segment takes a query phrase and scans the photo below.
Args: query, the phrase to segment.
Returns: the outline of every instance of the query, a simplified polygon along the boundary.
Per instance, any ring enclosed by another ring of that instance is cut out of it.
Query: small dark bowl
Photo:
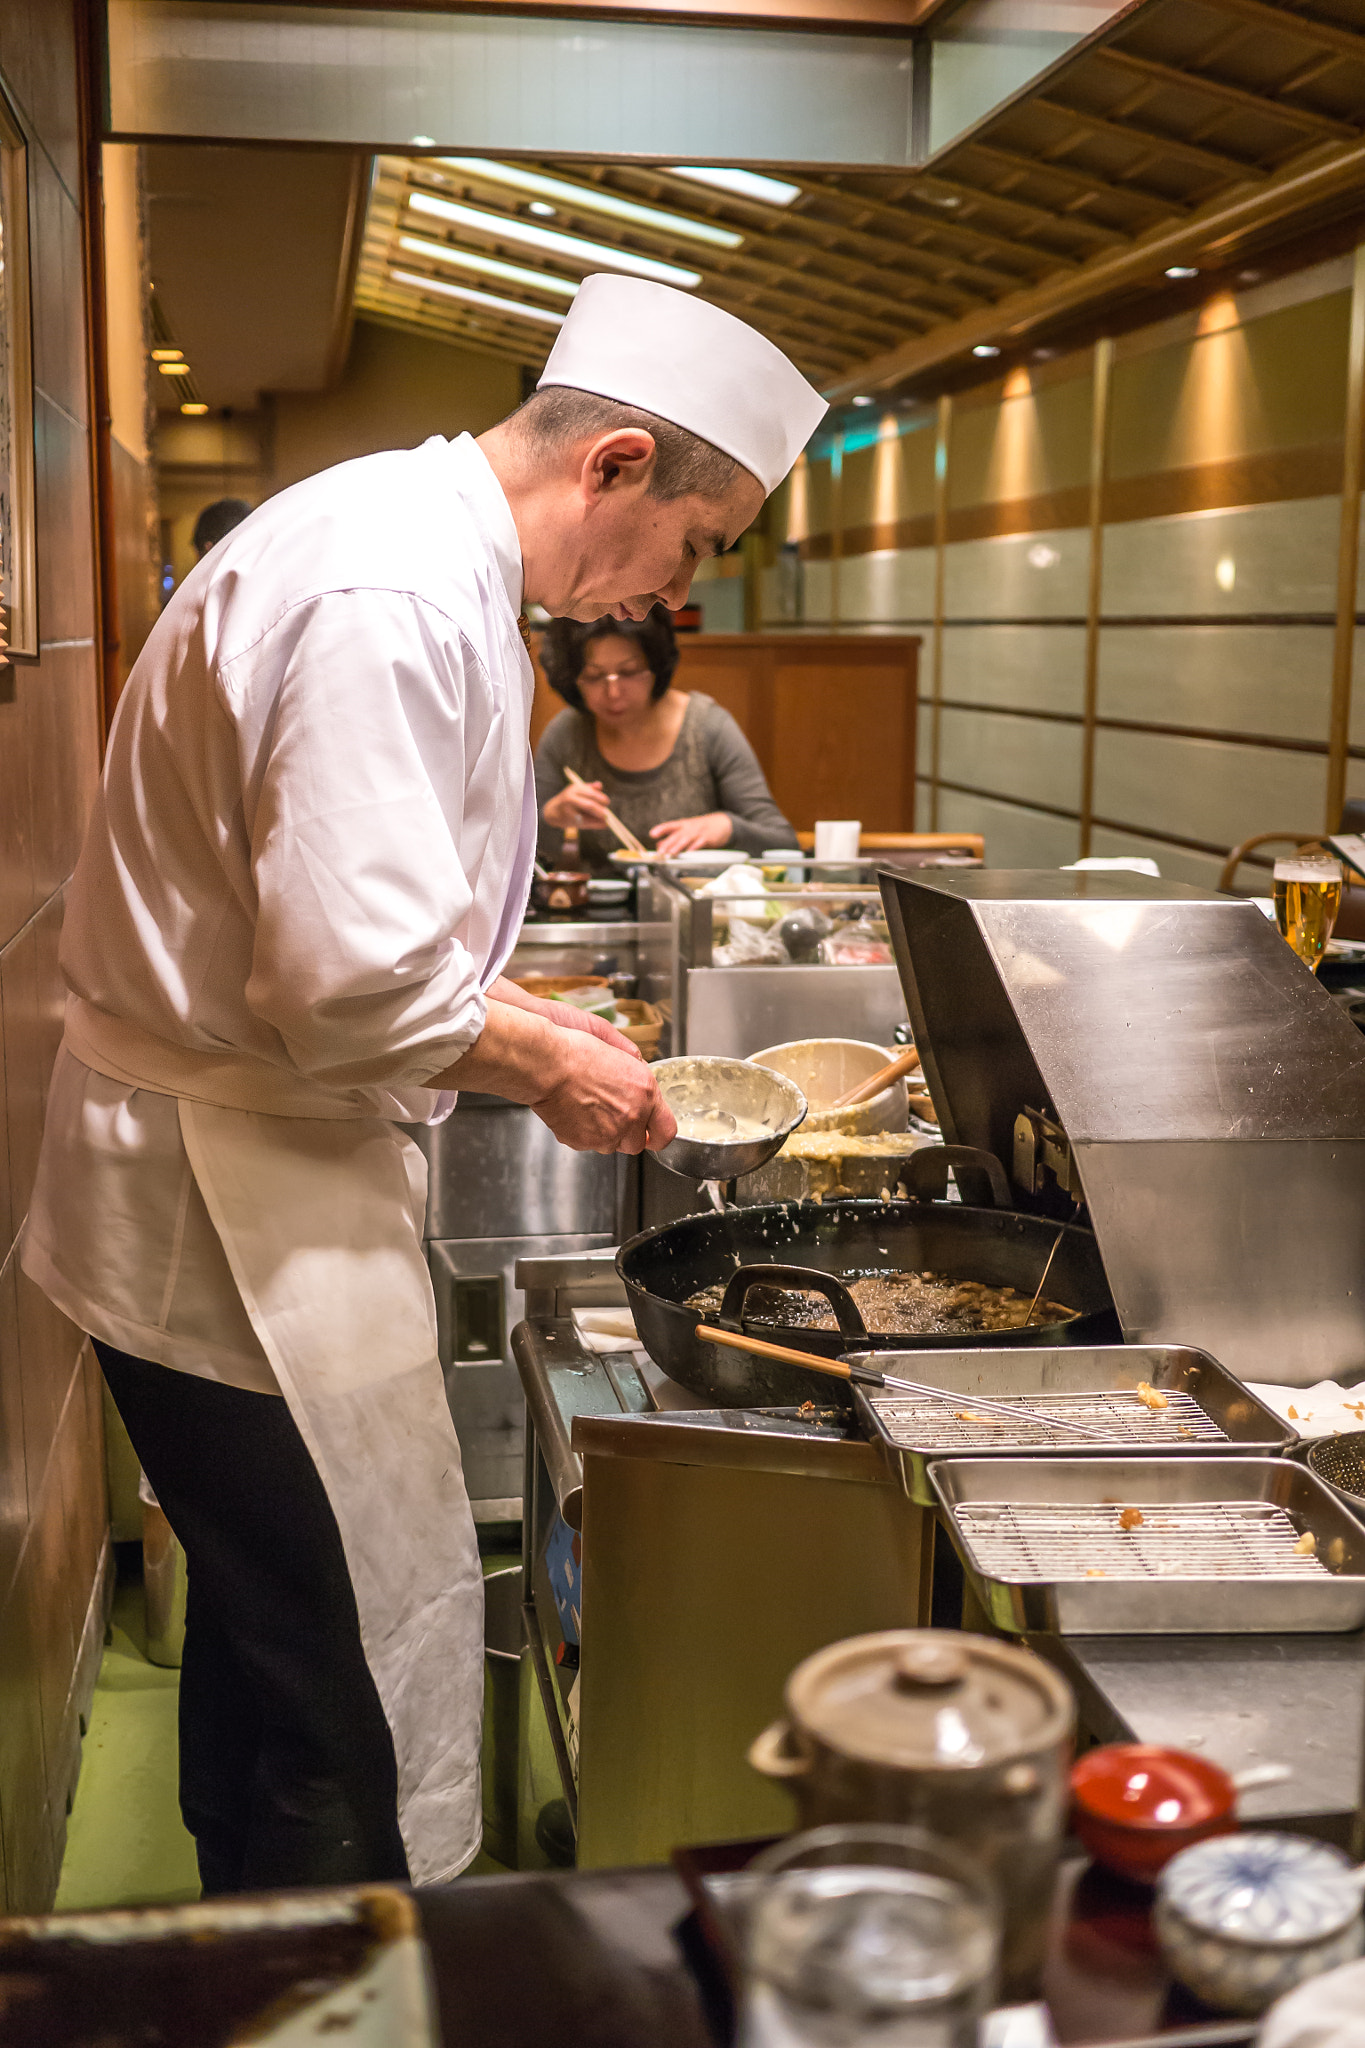
[[[555,871],[547,874],[543,879],[537,876],[532,883],[532,903],[535,908],[550,912],[561,912],[580,909],[588,902],[588,877],[586,873],[573,871]]]
[[[1140,1883],[1154,1883],[1167,1862],[1179,1852],[1204,1838],[1236,1830],[1237,1790],[1229,1774],[1207,1759],[1163,1745],[1115,1744],[1093,1749],[1078,1761],[1071,1774],[1072,1829],[1095,1860],[1121,1876]]]

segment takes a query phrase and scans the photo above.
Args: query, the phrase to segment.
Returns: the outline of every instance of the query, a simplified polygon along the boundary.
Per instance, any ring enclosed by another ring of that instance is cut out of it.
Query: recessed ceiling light
[[[160,364],[184,361],[184,353],[182,349],[171,347],[152,348],[151,357],[154,362]]]
[[[183,415],[198,416],[206,414],[209,410],[207,403],[200,401],[189,401],[181,404],[180,410]]]
[[[409,235],[400,235],[399,246],[406,252],[491,276],[510,284],[518,284],[572,298],[580,288],[576,282],[448,245]]]
[[[977,358],[994,358],[1000,354],[1000,348],[996,345],[985,343],[974,345],[971,353]]]
[[[802,193],[799,185],[745,169],[692,166],[669,166],[669,174],[763,203],[784,208],[792,204]]]
[[[547,202],[540,200],[533,200],[529,202],[528,210],[534,215],[541,218],[557,218],[557,209]]]
[[[443,158],[445,165],[479,178],[536,194],[528,210],[543,216],[552,216],[556,208],[543,202],[558,201],[565,207],[601,213],[674,236],[728,249],[740,247],[744,237],[733,230],[637,202],[605,188],[575,183],[517,165],[510,165],[483,158]]]
[[[518,218],[494,214],[423,192],[409,194],[409,209],[506,241],[520,242],[548,250],[589,268],[605,265],[671,285],[692,289],[701,283],[701,274],[633,252],[544,228]]]
[[[875,398],[871,395],[860,394],[853,397],[851,403],[857,407],[867,407],[875,404]]]
[[[189,365],[182,359],[170,361],[163,361],[158,363],[158,369],[160,374],[171,376],[187,376],[189,372]]]
[[[1164,274],[1169,280],[1182,281],[1192,279],[1200,274],[1197,267],[1185,265],[1173,265],[1166,268]]]
[[[393,281],[426,292],[432,292],[451,297],[484,311],[522,318],[559,327],[566,316],[557,312],[456,285],[441,279],[425,278],[417,274],[395,269],[390,274]]]

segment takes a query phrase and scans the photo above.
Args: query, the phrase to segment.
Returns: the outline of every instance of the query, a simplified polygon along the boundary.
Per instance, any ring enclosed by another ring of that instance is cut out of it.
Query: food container
[[[1084,1635],[1272,1634],[1353,1631],[1365,1626],[1365,1529],[1314,1474],[1286,1457],[1220,1456],[1050,1456],[935,1460],[928,1474],[968,1579],[993,1624],[1008,1633],[1047,1632]]]
[[[546,1001],[584,990],[598,989],[610,992],[610,983],[604,976],[588,975],[572,975],[552,976],[531,973],[514,977],[515,984],[525,992]]]
[[[645,1059],[652,1059],[658,1050],[664,1026],[663,1014],[656,1006],[646,1001],[635,999],[618,999],[616,1005],[618,1030],[636,1045]]]
[[[1056,1867],[1065,1817],[1074,1725],[1073,1695],[1062,1677],[1028,1650],[956,1632],[906,1629],[853,1638],[818,1651],[793,1671],[785,1689],[786,1716],[759,1735],[749,1751],[750,1764],[791,1791],[802,1829],[856,1821],[909,1823],[953,1842],[991,1875],[1000,1893],[1004,1925],[1003,1972],[1006,1997],[1033,1995],[1043,1958]]]
[[[930,1463],[941,1458],[1003,1459],[1033,1450],[1060,1458],[1116,1454],[1149,1456],[1282,1455],[1294,1442],[1294,1430],[1205,1352],[1187,1345],[1059,1346],[1026,1350],[954,1350],[946,1340],[941,1351],[919,1351],[899,1361],[887,1352],[858,1361],[928,1382],[961,1398],[956,1404],[938,1403],[885,1390],[857,1389],[856,1404],[910,1498],[921,1506],[936,1507],[939,1499],[928,1476]],[[1027,1409],[1037,1419],[1020,1423],[972,1408],[977,1396]],[[1067,1418],[1105,1434],[1108,1442],[1065,1431]]]
[[[896,1054],[872,1043],[843,1038],[821,1038],[787,1042],[751,1054],[752,1062],[788,1076],[806,1096],[809,1107],[805,1132],[843,1131],[848,1133],[905,1132],[908,1117],[907,1086],[904,1077],[888,1085],[865,1103],[841,1111],[831,1106],[837,1098],[873,1076]]]
[[[1245,1833],[1200,1842],[1174,1859],[1160,1876],[1153,1918],[1162,1953],[1173,1975],[1206,2004],[1239,2014],[1256,2015],[1308,1978],[1356,1958],[1362,1951],[1361,1880],[1340,1850],[1305,1838],[1271,1833]]]
[[[1071,1777],[1073,1831],[1098,1863],[1137,1883],[1153,1883],[1167,1863],[1193,1843],[1235,1830],[1238,1795],[1253,1786],[1281,1782],[1291,1774],[1279,1765],[1260,1766],[1233,1776],[1209,1759],[1164,1745],[1125,1743],[1094,1748],[1075,1765]]]
[[[773,1156],[806,1115],[806,1101],[800,1090],[783,1076],[741,1060],[689,1055],[659,1063],[655,1071],[661,1094],[680,1122],[677,1135],[655,1155],[659,1163],[675,1173],[698,1180],[728,1180],[756,1169]]]
[[[535,876],[532,883],[531,898],[533,907],[548,912],[565,912],[582,908],[588,901],[589,879],[585,872],[567,871],[550,871],[544,876]]]

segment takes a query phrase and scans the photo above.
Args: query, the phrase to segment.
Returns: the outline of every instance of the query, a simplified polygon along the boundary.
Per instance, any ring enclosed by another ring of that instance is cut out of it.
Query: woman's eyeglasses
[[[649,669],[641,664],[608,671],[586,668],[580,672],[579,682],[592,685],[621,680],[633,681],[649,674]]]

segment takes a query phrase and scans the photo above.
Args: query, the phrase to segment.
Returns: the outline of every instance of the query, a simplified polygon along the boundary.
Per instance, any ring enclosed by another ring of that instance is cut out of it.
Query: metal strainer
[[[1323,1438],[1309,1449],[1306,1461],[1311,1469],[1331,1487],[1356,1513],[1365,1513],[1365,1429]]]

